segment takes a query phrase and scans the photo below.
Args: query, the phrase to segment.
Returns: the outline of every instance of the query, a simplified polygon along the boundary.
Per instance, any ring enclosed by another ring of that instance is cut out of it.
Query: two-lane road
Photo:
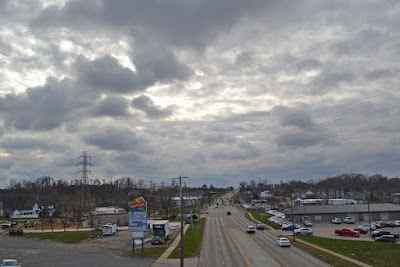
[[[250,221],[246,219],[243,213],[235,207],[229,206],[223,206],[220,204],[218,208],[209,207],[209,214],[208,214],[201,252],[199,266],[316,266],[329,266],[329,265],[304,251],[296,247],[292,246],[289,248],[282,248],[276,245],[277,236],[270,230],[261,231],[257,230],[255,234],[247,234],[244,229],[249,225],[255,225]],[[227,215],[228,210],[232,215]]]

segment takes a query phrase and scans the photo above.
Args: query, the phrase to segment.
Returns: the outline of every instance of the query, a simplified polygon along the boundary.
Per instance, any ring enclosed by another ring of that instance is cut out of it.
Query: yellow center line
[[[255,244],[256,244],[269,256],[272,260],[276,262],[277,265],[281,267],[281,266],[268,252],[257,242],[256,242],[254,238],[249,235],[249,236]]]
[[[237,244],[234,239],[225,220],[222,218],[223,221],[232,240],[236,246],[241,255],[245,262],[247,267],[249,267],[249,265],[246,260],[242,252]]]

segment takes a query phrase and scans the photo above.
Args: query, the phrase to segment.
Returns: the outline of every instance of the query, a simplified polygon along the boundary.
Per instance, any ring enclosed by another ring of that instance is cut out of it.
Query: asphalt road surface
[[[256,226],[254,223],[246,219],[244,213],[232,206],[223,206],[220,204],[218,208],[209,207],[209,213],[207,219],[199,263],[200,267],[213,266],[313,266],[317,267],[324,266],[331,266],[326,263],[298,248],[294,246],[289,247],[280,247],[276,245],[276,241],[277,237],[273,230],[256,230],[256,234],[247,234],[244,229],[250,225]],[[226,215],[229,210],[232,215]]]
[[[123,257],[120,250],[107,249],[82,245],[66,244],[48,241],[32,239],[15,236],[0,235],[0,259],[7,258],[14,258],[21,262],[24,267],[37,266],[61,267],[82,266],[104,267],[115,266],[151,266],[155,261],[155,259],[143,258],[135,258]]]

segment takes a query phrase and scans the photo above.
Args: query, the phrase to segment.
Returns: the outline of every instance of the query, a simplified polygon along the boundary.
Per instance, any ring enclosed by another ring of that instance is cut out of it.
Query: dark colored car
[[[395,227],[395,223],[391,221],[386,223],[386,227],[389,227],[394,228]]]
[[[366,234],[369,232],[363,228],[356,228],[352,230],[357,231],[361,234]]]
[[[22,229],[18,229],[12,228],[14,229],[9,230],[9,234],[12,235],[23,235],[23,231]]]
[[[389,242],[394,243],[396,242],[396,238],[392,235],[382,235],[382,236],[375,238],[375,242]]]
[[[227,215],[231,215],[231,212],[229,211],[228,210]]]
[[[399,238],[399,234],[393,234],[389,231],[374,231],[371,236],[373,238],[379,237],[385,235],[391,235],[395,237],[395,238]]]
[[[257,224],[256,227],[257,230],[264,230],[264,225],[262,224]]]

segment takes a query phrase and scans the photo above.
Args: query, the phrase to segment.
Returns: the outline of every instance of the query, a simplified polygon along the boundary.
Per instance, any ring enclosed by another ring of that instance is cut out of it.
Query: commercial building
[[[332,219],[337,218],[351,217],[356,221],[368,222],[370,217],[372,221],[383,221],[400,220],[400,205],[388,203],[381,203],[377,204],[370,204],[368,213],[368,204],[339,205],[324,205],[302,206],[298,206],[294,207],[293,212],[295,223],[301,223],[307,220],[314,222],[330,222]],[[292,209],[288,209],[285,211],[286,217],[291,217],[292,213]]]

